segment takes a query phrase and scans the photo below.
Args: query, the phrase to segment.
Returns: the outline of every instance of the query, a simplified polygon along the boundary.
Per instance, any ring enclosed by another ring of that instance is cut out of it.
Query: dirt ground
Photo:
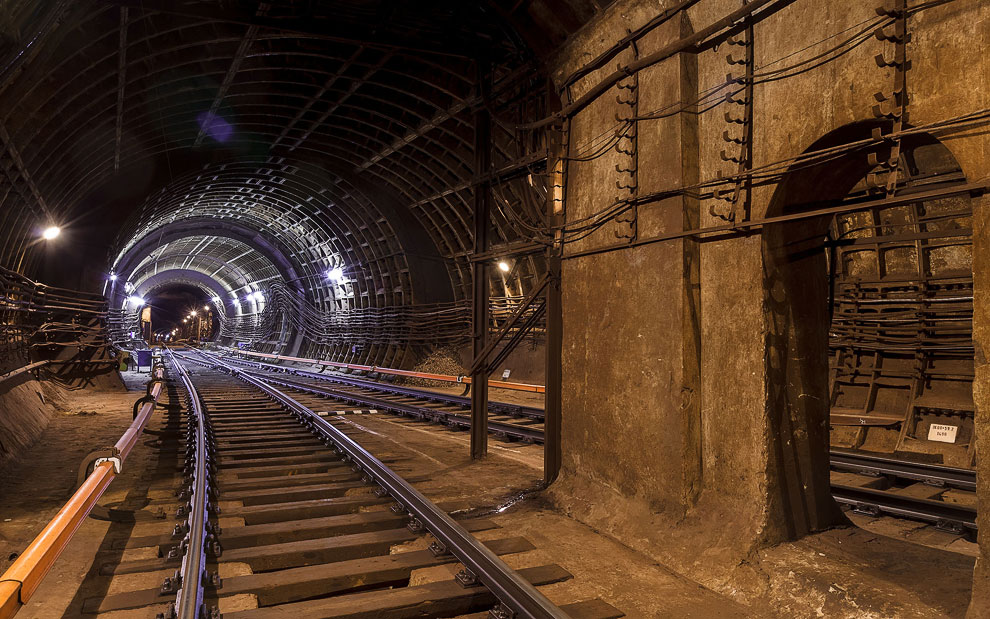
[[[148,373],[124,372],[123,377],[129,391],[99,391],[87,390],[67,391],[49,424],[35,444],[0,467],[0,572],[4,571],[54,516],[75,490],[78,469],[85,456],[100,447],[113,445],[131,423],[133,403],[143,394]],[[17,615],[18,619],[49,619],[79,616],[68,610],[82,580],[89,570],[109,528],[109,522],[88,518],[81,526],[32,599]],[[135,481],[141,460],[148,457],[152,449],[142,441],[132,452],[121,475],[110,487],[100,503],[104,505],[112,505],[124,500],[129,485]]]
[[[538,549],[505,557],[513,568],[556,562],[574,575],[573,579],[541,588],[554,602],[565,603],[600,597],[633,618],[782,617],[960,617],[966,609],[973,557],[929,548],[854,527],[838,529],[770,549],[753,558],[768,587],[764,596],[742,598],[721,586],[719,593],[667,568],[651,548],[626,543],[561,514],[537,489],[542,477],[542,446],[490,440],[490,457],[478,463],[468,459],[469,434],[383,414],[337,416],[333,421],[377,457],[399,461],[395,468],[401,475],[417,479],[417,488],[454,515],[484,515],[500,525],[502,529],[478,534],[483,539],[511,532],[526,537]],[[112,444],[131,421],[131,407],[148,375],[126,374],[129,392],[75,392],[67,394],[64,404],[36,444],[0,469],[0,569],[5,569],[57,511],[74,489],[78,465],[94,447]],[[108,539],[120,533],[120,525],[90,518],[85,522],[19,619],[77,618],[82,601],[101,592],[80,584],[106,554]],[[140,509],[148,494],[140,476],[155,454],[154,437],[149,437],[132,452],[121,478],[111,486],[101,503],[114,507]]]

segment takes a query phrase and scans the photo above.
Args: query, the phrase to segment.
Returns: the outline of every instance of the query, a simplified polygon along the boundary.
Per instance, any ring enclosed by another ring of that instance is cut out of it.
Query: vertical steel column
[[[481,179],[491,171],[491,138],[490,115],[487,108],[489,89],[490,69],[486,62],[478,62],[478,86],[481,104],[474,115],[475,135],[474,145],[475,153],[475,176]],[[485,364],[481,364],[471,375],[471,459],[485,458],[488,450],[488,378]],[[489,324],[489,267],[487,261],[474,261],[472,268],[472,306],[473,356],[476,360],[487,347]],[[490,196],[490,182],[486,180],[476,184],[474,192],[474,241],[473,248],[475,255],[487,253],[489,246]]]
[[[547,260],[547,264],[550,280],[546,290],[546,340],[544,458],[544,482],[549,485],[557,478],[561,465],[561,421],[562,403],[561,399],[562,373],[562,318],[561,295],[561,259],[559,248],[555,246],[550,250]]]
[[[547,252],[548,285],[546,291],[546,338],[544,452],[544,484],[551,484],[557,477],[561,467],[562,451],[561,440],[562,402],[562,311],[561,276],[562,234],[558,229],[554,234],[553,243]],[[561,226],[564,222],[564,181],[569,127],[566,120],[562,128],[550,128],[547,134],[549,185],[547,195],[546,221],[551,229]],[[555,96],[551,91],[549,96]]]

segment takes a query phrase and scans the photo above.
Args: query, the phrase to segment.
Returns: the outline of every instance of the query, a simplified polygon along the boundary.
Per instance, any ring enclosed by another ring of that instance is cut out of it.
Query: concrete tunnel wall
[[[553,493],[559,504],[580,519],[632,542],[707,584],[717,584],[757,549],[835,523],[835,507],[827,497],[827,464],[814,483],[796,487],[776,458],[779,440],[805,442],[791,446],[805,468],[813,469],[809,454],[827,451],[827,432],[782,434],[773,396],[771,314],[764,243],[760,232],[694,241],[681,239],[570,259],[566,255],[614,243],[629,225],[613,222],[566,249],[563,267],[563,470]],[[753,165],[758,166],[801,154],[826,134],[857,122],[872,121],[873,93],[892,89],[894,73],[873,60],[888,44],[872,38],[831,62],[789,78],[755,86]],[[990,107],[987,89],[970,86],[990,83],[990,59],[977,51],[990,45],[990,4],[961,0],[912,15],[908,20],[910,69],[907,75],[909,124],[916,127]],[[727,124],[719,107],[712,113],[678,115],[639,123],[635,152],[640,193],[683,187],[735,171],[719,157]],[[840,0],[826,3],[797,2],[754,26],[755,63],[758,68],[822,39],[875,19],[874,3]],[[740,70],[726,63],[727,45],[714,52],[676,55],[638,74],[638,108],[641,113],[695,100],[704,91]],[[559,80],[659,13],[645,3],[624,1],[585,28],[558,54],[554,76]],[[567,162],[567,221],[583,218],[615,201],[625,155],[613,152],[596,160]],[[639,238],[725,222],[708,213],[712,201],[679,196],[638,208]],[[697,3],[683,20],[673,19],[637,42],[641,58],[739,8],[738,2],[711,0]],[[990,345],[986,285],[990,256],[985,222],[990,213],[986,198],[975,207],[974,268],[977,290],[975,328],[978,349]],[[629,114],[615,97],[626,95],[614,87],[575,116],[569,125],[571,150],[616,126],[616,114]],[[984,131],[956,132],[943,139],[970,182],[984,178],[990,169],[990,139]],[[976,390],[979,440],[988,441],[988,369],[978,352]],[[990,530],[981,528],[981,553],[972,608],[982,608],[990,593],[986,569]],[[575,83],[568,96],[576,98],[620,64],[635,59],[628,49],[607,66]],[[754,187],[751,218],[766,216],[776,189],[772,185]],[[981,521],[990,513],[990,493],[980,488]],[[796,515],[794,502],[811,507]],[[786,496],[795,489],[805,497]]]

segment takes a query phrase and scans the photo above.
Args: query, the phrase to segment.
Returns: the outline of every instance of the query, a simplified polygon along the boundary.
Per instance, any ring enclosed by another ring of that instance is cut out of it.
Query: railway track
[[[841,504],[859,513],[874,516],[885,515],[927,522],[943,530],[971,537],[976,531],[975,475],[973,471],[838,450],[830,452],[830,464],[833,472],[831,486],[833,497]],[[328,374],[266,363],[236,359],[237,365],[253,376],[278,384],[287,389],[320,397],[333,398],[378,410],[466,430],[470,428],[470,417],[462,412],[471,405],[468,398],[446,394],[440,394],[338,374]],[[497,402],[490,406],[489,428],[492,433],[507,439],[539,443],[543,441],[542,410],[535,407],[523,407]],[[515,421],[505,420],[506,415],[516,417]]]
[[[469,431],[471,423],[470,414],[464,412],[470,409],[470,399],[466,397],[432,392],[337,374],[325,374],[289,367],[238,359],[222,358],[223,362],[235,365],[251,376],[300,392],[338,400],[380,412],[393,414]],[[488,427],[491,434],[504,439],[536,443],[544,443],[543,425],[544,413],[542,408],[499,402],[490,402]],[[222,359],[216,355],[205,353],[216,362]]]
[[[86,600],[84,613],[97,613],[141,609],[159,617],[250,619],[291,616],[295,619],[343,617],[353,618],[454,617],[580,617],[588,619],[620,618],[623,614],[597,598],[557,607],[535,587],[569,579],[571,575],[557,564],[539,565],[514,572],[498,556],[533,550],[531,542],[509,533],[481,543],[471,533],[499,528],[483,517],[455,521],[391,469],[330,422],[268,382],[199,354],[169,354],[173,387],[185,393],[184,416],[175,411],[162,428],[175,439],[161,445],[165,452],[156,488],[174,488],[172,495],[158,500],[158,507],[178,519],[144,523],[138,533],[118,541],[124,552],[122,560],[101,566],[101,575],[121,578],[125,586],[109,586],[110,594]],[[458,564],[457,577],[412,584],[412,573],[435,566]],[[412,543],[414,548],[394,553],[396,546]],[[163,572],[167,577],[147,587]]]
[[[837,501],[860,513],[877,516],[886,515],[928,522],[943,530],[970,536],[976,531],[975,475],[973,471],[837,450],[830,451],[830,465],[833,472],[832,493]],[[386,384],[336,373],[329,374],[243,359],[228,359],[252,375],[296,391],[323,397],[330,397],[379,410],[466,430],[470,428],[470,416],[461,412],[471,406],[469,398],[446,394],[438,394],[409,387]],[[506,439],[543,443],[543,411],[539,408],[493,402],[490,406],[489,430]],[[508,421],[505,417],[515,417],[517,421]]]
[[[832,472],[832,495],[841,504],[846,505],[855,512],[871,516],[885,515],[927,522],[942,530],[973,538],[977,530],[976,487],[976,475],[974,471],[845,451],[833,451],[830,456]]]

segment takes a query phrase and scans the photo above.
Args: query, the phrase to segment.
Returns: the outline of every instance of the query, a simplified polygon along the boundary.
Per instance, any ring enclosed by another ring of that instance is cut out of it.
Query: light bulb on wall
[[[503,260],[498,262],[498,268],[503,272],[508,272],[511,268],[508,262],[507,262]]]
[[[50,226],[43,231],[42,236],[45,240],[52,240],[56,238],[60,235],[61,231],[58,226]]]

